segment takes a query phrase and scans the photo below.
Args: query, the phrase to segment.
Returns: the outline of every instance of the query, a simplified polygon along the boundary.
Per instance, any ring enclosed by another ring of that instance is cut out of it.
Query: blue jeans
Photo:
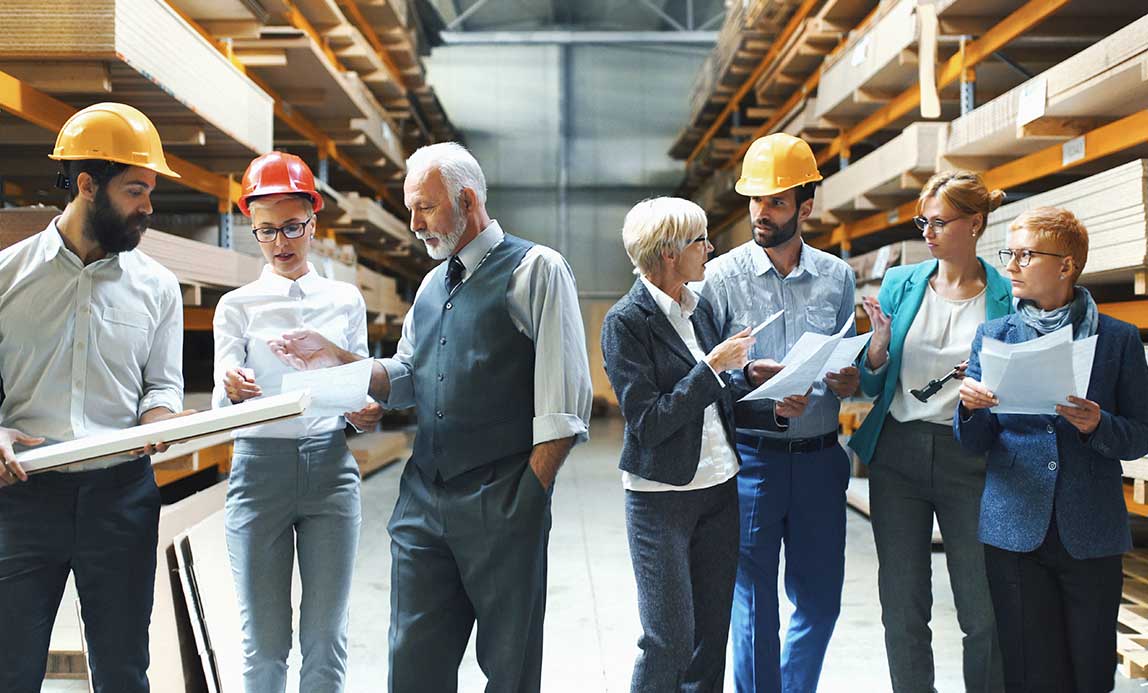
[[[30,476],[29,481],[0,490],[0,691],[7,693],[39,693],[43,683],[51,633],[69,572],[75,575],[87,640],[92,681],[96,693],[146,693],[148,689],[149,642],[148,633],[155,584],[160,496],[147,458],[140,458],[108,469],[82,472],[46,472]]]
[[[291,583],[296,548],[302,585],[300,616],[300,643],[302,651],[301,692],[322,693],[342,691],[346,674],[348,605],[361,519],[359,471],[341,430],[330,434],[300,439],[249,438],[236,441],[226,505],[227,542],[243,628],[245,690],[249,693],[274,693],[286,690],[287,659],[292,643]]]
[[[738,478],[741,519],[741,541],[731,625],[736,690],[740,693],[813,693],[817,688],[824,656],[840,610],[844,573],[845,526],[845,492],[849,476],[849,460],[840,445],[808,453],[760,452],[739,442],[742,465]],[[777,583],[782,543],[785,547],[785,590],[796,609],[790,622],[783,653],[779,641],[780,621]]]

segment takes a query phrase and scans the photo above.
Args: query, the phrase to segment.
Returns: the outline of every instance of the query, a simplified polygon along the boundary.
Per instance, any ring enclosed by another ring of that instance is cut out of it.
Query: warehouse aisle
[[[543,686],[545,693],[627,692],[639,628],[634,584],[625,537],[620,479],[616,466],[622,426],[617,420],[594,420],[591,441],[577,448],[560,476],[553,503],[554,520],[550,546],[550,572]],[[351,647],[347,693],[376,693],[386,690],[389,607],[389,542],[385,529],[397,494],[401,465],[395,465],[370,477],[363,486],[364,522],[352,596]],[[863,693],[890,690],[876,592],[876,560],[868,519],[850,510],[848,517],[847,561],[842,614],[828,654],[820,690],[827,693]],[[962,691],[959,633],[943,553],[933,553],[935,606],[934,627],[938,690],[942,693]],[[472,643],[460,671],[460,692],[482,692],[486,681],[475,660]],[[87,690],[81,682],[46,682],[44,692],[56,693]],[[1117,691],[1141,690],[1140,682],[1117,676]],[[292,681],[287,690],[297,693],[298,647],[290,663]],[[727,671],[727,691],[733,690]]]

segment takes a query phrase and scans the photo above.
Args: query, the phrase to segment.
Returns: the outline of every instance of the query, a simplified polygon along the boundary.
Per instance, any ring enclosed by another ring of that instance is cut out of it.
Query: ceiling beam
[[[534,45],[589,44],[688,44],[713,46],[716,42],[718,32],[706,31],[515,31],[461,32],[445,31],[440,34],[445,45]]]

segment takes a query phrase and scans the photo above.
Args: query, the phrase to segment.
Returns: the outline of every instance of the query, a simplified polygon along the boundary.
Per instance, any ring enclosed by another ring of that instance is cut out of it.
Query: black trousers
[[[1122,589],[1122,557],[1118,555],[1087,559],[1072,559],[1060,541],[1054,517],[1043,544],[1032,552],[1017,553],[985,545],[985,561],[996,617],[1007,691],[1030,693],[1095,693],[1113,690],[1116,661],[1116,624]]]
[[[72,473],[48,472],[34,475],[26,482],[0,489],[0,690],[4,693],[36,693],[42,688],[51,633],[69,572],[75,576],[87,641],[92,679],[96,693],[144,693],[148,692],[149,628],[155,582],[160,496],[148,458],[142,458],[107,469]]]

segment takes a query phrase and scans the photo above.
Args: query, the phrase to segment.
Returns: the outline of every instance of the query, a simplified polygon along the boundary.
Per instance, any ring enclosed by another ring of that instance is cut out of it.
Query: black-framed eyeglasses
[[[698,243],[708,243],[708,234],[706,235],[700,236],[692,240],[689,244]]]
[[[1006,248],[998,250],[998,257],[1003,267],[1007,267],[1015,258],[1019,267],[1023,268],[1027,267],[1031,262],[1034,255],[1044,255],[1062,258],[1067,257],[1067,255],[1026,249],[1015,251],[1011,249]]]
[[[263,243],[271,243],[275,241],[278,234],[282,233],[285,238],[290,239],[297,239],[305,234],[307,226],[315,217],[312,215],[302,222],[292,222],[279,227],[263,227],[253,228],[252,231],[258,242]]]
[[[922,233],[931,227],[935,233],[943,233],[945,226],[957,220],[965,218],[964,216],[960,216],[947,220],[937,218],[930,220],[923,216],[917,216],[912,219],[914,224]]]

